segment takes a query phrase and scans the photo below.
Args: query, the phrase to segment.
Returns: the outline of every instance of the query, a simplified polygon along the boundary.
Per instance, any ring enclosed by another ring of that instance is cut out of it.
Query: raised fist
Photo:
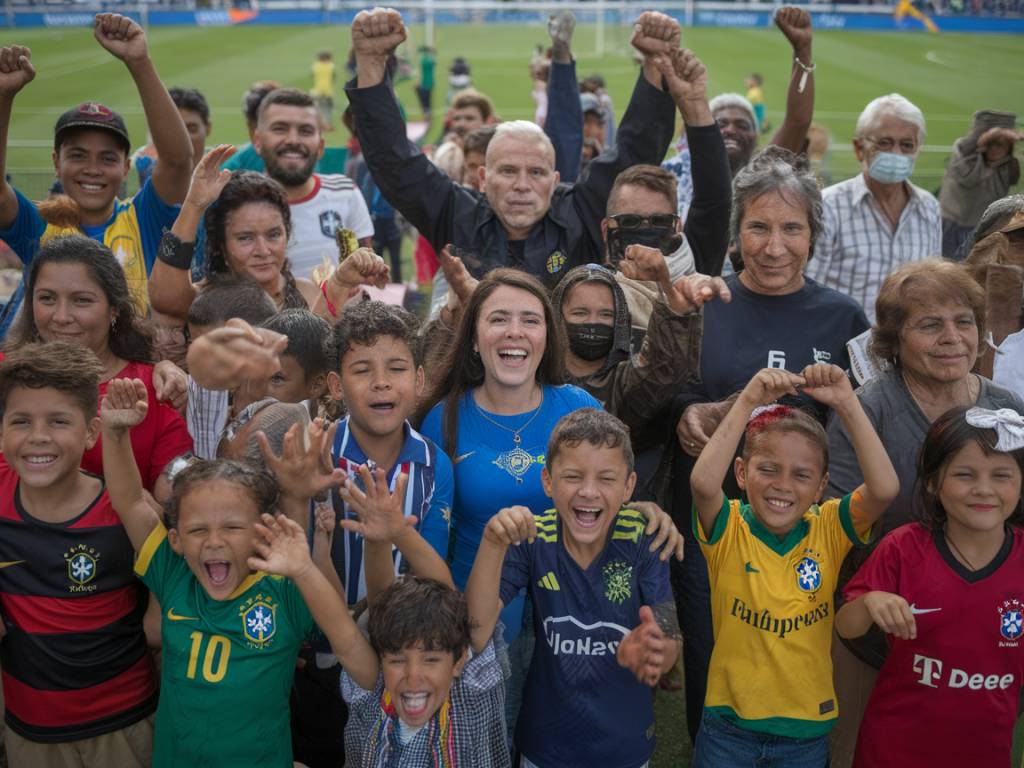
[[[357,58],[363,57],[387,59],[407,37],[406,29],[400,13],[394,9],[377,7],[369,11],[361,11],[354,19],[351,29],[353,49]]]
[[[654,56],[658,54],[667,54],[679,48],[681,36],[680,24],[675,20],[663,13],[655,11],[646,11],[639,16],[634,24],[634,32],[630,42],[643,56]]]
[[[0,48],[0,93],[12,96],[18,92],[35,77],[36,72],[31,62],[31,53],[29,48],[17,44]]]

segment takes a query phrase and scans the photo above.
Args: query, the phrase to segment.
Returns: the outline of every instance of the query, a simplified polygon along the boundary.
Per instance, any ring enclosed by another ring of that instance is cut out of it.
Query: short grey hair
[[[792,202],[802,203],[806,209],[810,234],[810,250],[813,254],[814,245],[823,228],[823,209],[821,192],[818,181],[807,165],[806,159],[780,147],[769,146],[754,156],[749,163],[738,172],[733,181],[733,197],[730,230],[733,240],[738,241],[740,226],[750,203],[765,194],[775,192]]]
[[[754,109],[750,101],[743,96],[737,93],[724,93],[716,96],[709,102],[709,109],[713,116],[720,110],[733,108],[743,110],[749,115],[752,126],[756,129],[758,125]]]
[[[893,93],[873,99],[864,109],[857,120],[855,132],[855,138],[861,139],[866,137],[875,130],[884,116],[892,116],[902,121],[916,126],[918,134],[918,143],[923,144],[926,133],[925,119],[921,110],[906,98],[897,93]]]
[[[549,153],[554,164],[555,151],[549,136],[535,123],[524,120],[514,120],[498,124],[486,151],[486,158],[490,157],[492,148],[504,137],[509,137],[527,141],[534,141],[544,146]]]
[[[1024,212],[1024,194],[1016,194],[999,199],[989,205],[981,217],[972,235],[971,247],[978,242],[994,232],[998,231],[1005,227],[1016,214]]]

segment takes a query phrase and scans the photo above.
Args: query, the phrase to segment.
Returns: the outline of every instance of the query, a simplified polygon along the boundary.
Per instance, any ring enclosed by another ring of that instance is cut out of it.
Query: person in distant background
[[[334,130],[333,118],[334,98],[334,89],[336,78],[336,69],[332,53],[328,50],[324,50],[317,53],[312,65],[313,87],[309,93],[314,99],[321,121],[321,131],[329,132]]]

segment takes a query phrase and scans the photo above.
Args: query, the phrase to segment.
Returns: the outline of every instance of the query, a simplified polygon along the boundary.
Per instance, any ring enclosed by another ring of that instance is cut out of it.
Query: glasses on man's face
[[[898,150],[901,154],[914,154],[918,148],[917,142],[909,139],[905,139],[897,141],[890,137],[875,138],[867,137],[866,140],[883,152],[893,152]]]
[[[649,216],[643,216],[635,214],[618,214],[607,217],[616,223],[618,227],[629,230],[645,227],[668,228],[674,229],[678,223],[679,217],[674,214],[656,214]]]

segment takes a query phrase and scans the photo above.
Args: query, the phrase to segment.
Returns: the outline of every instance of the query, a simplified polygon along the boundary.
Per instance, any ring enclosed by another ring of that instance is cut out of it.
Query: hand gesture
[[[248,558],[247,564],[251,569],[281,576],[297,579],[313,567],[305,532],[300,525],[283,514],[279,514],[276,518],[268,514],[262,514],[262,523],[254,523],[256,534],[253,543],[256,554]]]
[[[404,515],[404,502],[408,476],[403,472],[396,480],[394,493],[390,491],[384,470],[378,467],[371,470],[365,464],[357,469],[366,491],[361,490],[351,478],[346,480],[341,491],[341,496],[357,515],[357,520],[345,519],[338,523],[343,529],[357,533],[370,542],[395,542],[418,523],[418,517]]]
[[[157,401],[170,403],[174,410],[183,411],[187,404],[188,399],[187,376],[183,370],[169,360],[159,361],[153,368],[152,379]]]
[[[483,538],[492,543],[506,548],[510,545],[518,545],[524,541],[534,542],[537,532],[535,518],[532,512],[524,506],[513,506],[500,510],[488,523],[485,529]]]
[[[770,404],[787,395],[799,395],[797,387],[801,387],[806,383],[803,377],[783,369],[767,368],[758,372],[749,382],[741,393],[741,398],[752,407]]]
[[[317,502],[315,506],[315,513],[311,559],[316,563],[326,563],[330,561],[330,554],[335,526],[335,512],[332,504],[329,500],[324,502]]]
[[[148,413],[148,396],[145,384],[139,379],[114,378],[109,381],[101,404],[101,422],[103,429],[114,431],[128,430],[142,422]]]
[[[846,402],[850,402],[855,396],[848,377],[839,366],[819,363],[807,366],[801,374],[805,381],[803,389],[806,393],[819,402],[834,409]]]
[[[806,10],[791,6],[784,6],[776,11],[774,18],[775,23],[790,43],[795,54],[806,66],[812,63],[803,59],[801,55],[810,51],[812,39],[812,29],[811,16]]]
[[[663,13],[655,11],[645,11],[639,16],[634,24],[634,31],[630,42],[634,48],[646,57],[652,57],[659,54],[668,54],[679,47],[681,36],[680,24],[675,20]]]
[[[140,25],[128,17],[115,13],[101,13],[96,15],[94,26],[94,36],[101,45],[115,57],[127,63],[137,62],[145,59],[148,55],[147,44],[145,34]]]
[[[193,376],[201,386],[211,389],[226,390],[235,389],[248,380],[266,381],[281,368],[279,356],[287,346],[289,340],[284,335],[264,329],[255,329],[243,320],[234,317],[222,327],[209,332],[193,342],[189,363]]]
[[[359,285],[372,285],[378,288],[384,288],[390,280],[390,269],[381,256],[373,252],[372,248],[360,247],[342,260],[331,276],[331,280],[343,290],[347,290],[349,297],[359,292]]]
[[[274,476],[283,494],[296,499],[308,499],[313,498],[332,488],[340,486],[345,481],[345,474],[343,470],[331,466],[330,452],[337,426],[336,422],[325,430],[322,419],[315,419],[305,430],[302,424],[293,424],[285,434],[280,455],[275,454],[263,432],[257,432],[255,436],[267,468]]]
[[[631,671],[640,683],[650,686],[656,685],[661,677],[663,666],[675,641],[667,637],[656,621],[652,609],[648,606],[641,606],[640,611],[640,624],[623,639],[617,650],[617,660],[619,665]]]
[[[727,402],[716,403],[698,403],[688,406],[684,411],[676,427],[677,438],[683,451],[694,458],[698,457],[706,444],[731,407],[731,403]]]
[[[562,10],[550,16],[548,22],[548,32],[552,42],[552,60],[561,63],[571,63],[571,53],[570,49],[576,21],[572,11]]]
[[[649,547],[651,553],[661,550],[660,558],[663,562],[674,555],[681,562],[684,558],[684,537],[677,529],[670,516],[655,503],[648,501],[630,501],[626,506],[641,513],[647,521],[647,526],[644,531],[645,535],[654,537]]]
[[[624,276],[633,280],[656,282],[663,286],[670,284],[668,267],[663,254],[658,248],[637,244],[627,245],[618,267]]]
[[[16,94],[26,85],[34,79],[36,72],[31,62],[31,52],[29,48],[17,44],[0,48],[0,94],[12,97]]]
[[[665,291],[669,305],[677,314],[681,314],[700,309],[706,302],[718,299],[727,304],[731,301],[731,292],[722,277],[714,277],[697,273],[685,276],[670,286],[671,291]]]
[[[457,303],[453,306],[450,300],[449,308],[454,309],[458,306],[466,306],[479,281],[471,275],[461,258],[452,252],[459,253],[460,249],[452,245],[447,245],[442,250],[439,258],[440,266],[449,285],[449,296],[455,298]]]
[[[692,51],[675,49],[667,54],[655,56],[653,62],[667,83],[669,91],[677,105],[686,102],[707,102],[707,71],[705,65]]]
[[[224,187],[231,178],[232,172],[226,169],[221,170],[220,166],[236,152],[236,148],[229,144],[222,144],[213,148],[202,157],[193,172],[188,192],[184,204],[193,206],[200,211],[205,211],[219,196]]]
[[[916,638],[916,621],[910,607],[904,598],[896,594],[880,591],[872,591],[864,595],[864,604],[871,618],[884,632],[904,640],[912,640]]]
[[[394,9],[378,7],[368,11],[361,11],[356,15],[351,28],[352,46],[356,56],[386,60],[407,37],[406,29],[400,13]]]

